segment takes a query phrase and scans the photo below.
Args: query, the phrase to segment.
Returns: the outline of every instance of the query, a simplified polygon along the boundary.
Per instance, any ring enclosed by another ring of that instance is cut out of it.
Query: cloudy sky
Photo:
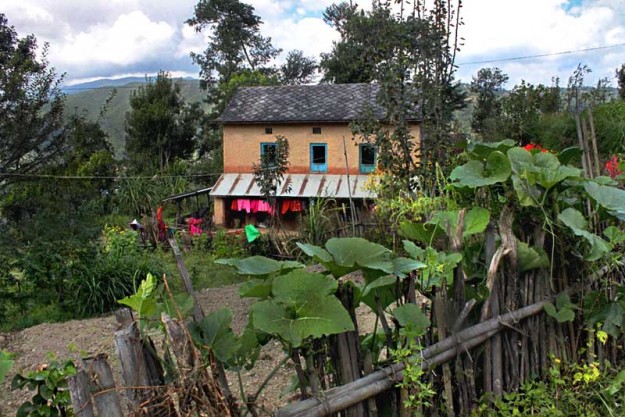
[[[102,78],[152,75],[162,69],[169,71],[175,76],[198,76],[199,69],[190,61],[189,52],[202,52],[206,35],[199,34],[183,22],[192,16],[196,0],[0,0],[0,10],[21,35],[34,34],[41,44],[49,42],[49,62],[60,72],[65,72],[67,84]],[[614,83],[614,70],[625,62],[625,0],[465,0],[461,13],[465,23],[459,34],[466,39],[456,62],[460,65],[457,77],[468,83],[480,68],[497,66],[511,77],[507,87],[511,88],[522,79],[532,83],[550,84],[552,77],[559,76],[563,86],[578,63],[586,64],[594,71],[586,77],[587,85],[607,76]],[[284,50],[301,49],[308,55],[316,56],[331,49],[332,41],[338,39],[336,32],[322,21],[321,13],[333,0],[249,0],[264,23],[262,30],[264,35],[272,37],[274,46]]]

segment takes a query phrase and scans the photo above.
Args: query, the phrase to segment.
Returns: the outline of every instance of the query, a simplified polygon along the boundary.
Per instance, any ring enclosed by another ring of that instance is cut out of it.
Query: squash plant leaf
[[[559,293],[556,298],[556,303],[555,307],[552,303],[546,303],[544,309],[547,314],[555,319],[560,323],[574,320],[575,314],[573,310],[577,308],[576,305],[571,302],[569,296],[565,293]]]
[[[231,329],[232,315],[231,310],[225,308],[213,312],[208,315],[198,324],[191,325],[190,329],[194,340],[199,341],[203,347],[210,348],[221,362],[226,363],[230,361],[235,353],[242,346],[237,337]]]
[[[484,232],[490,220],[490,213],[487,209],[480,207],[474,207],[465,214],[463,224],[463,237],[466,238],[472,235]]]
[[[399,232],[408,239],[421,242],[428,245],[432,243],[435,239],[444,234],[444,230],[437,224],[423,223],[401,222]]]
[[[426,332],[430,325],[430,320],[416,304],[409,303],[398,307],[393,310],[393,315],[401,327],[405,328],[410,335],[415,336],[421,336]]]
[[[489,154],[486,161],[486,166],[480,161],[476,160],[472,160],[461,166],[455,167],[449,178],[453,180],[456,187],[464,187],[475,188],[494,184],[504,182],[509,178],[511,171],[510,161],[506,155],[499,151],[494,151]]]
[[[296,270],[284,275],[278,276],[274,278],[272,293],[274,298],[254,304],[252,310],[254,328],[270,334],[276,335],[294,347],[299,347],[305,339],[340,333],[354,329],[350,316],[341,303],[334,295],[338,285],[337,280],[323,275],[300,270]]]
[[[519,266],[521,272],[538,268],[546,268],[550,265],[549,258],[543,248],[539,247],[530,247],[528,244],[517,239],[517,250]]]
[[[585,238],[591,246],[590,254],[586,255],[586,259],[590,261],[594,261],[599,259],[611,251],[611,245],[593,233],[587,231],[587,222],[582,213],[572,208],[568,208],[558,215],[558,220],[572,230],[575,235]]]
[[[601,206],[605,208],[615,217],[621,220],[625,220],[625,190],[616,187],[605,185],[601,185],[594,181],[589,181],[585,183],[584,187],[587,193]]]
[[[221,259],[216,260],[215,263],[225,265],[233,266],[239,274],[245,275],[266,276],[270,274],[282,271],[284,272],[304,267],[304,265],[298,262],[290,261],[278,261],[261,256],[254,256],[242,259],[233,258]]]

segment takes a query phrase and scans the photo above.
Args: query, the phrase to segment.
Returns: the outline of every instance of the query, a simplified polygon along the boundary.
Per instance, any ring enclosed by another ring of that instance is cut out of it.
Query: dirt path
[[[8,350],[16,355],[14,366],[4,385],[0,387],[0,416],[14,416],[18,407],[33,396],[30,391],[10,391],[10,381],[16,371],[24,373],[50,361],[52,357],[61,361],[72,358],[78,364],[81,357],[94,355],[103,352],[108,354],[113,368],[116,364],[116,356],[114,346],[114,332],[118,329],[114,316],[109,316],[84,320],[75,320],[63,323],[41,324],[16,333],[0,335],[0,349]],[[236,286],[228,286],[220,288],[202,290],[198,295],[200,304],[206,313],[225,307],[230,308],[233,312],[233,329],[237,332],[241,332],[247,322],[247,315],[253,300],[240,298]],[[271,343],[264,347],[254,369],[242,374],[243,386],[248,394],[252,393],[284,356],[278,343]],[[272,379],[260,400],[267,410],[273,410],[287,401],[280,395],[291,383],[292,370],[287,364]],[[235,375],[230,375],[231,385],[235,386]],[[119,384],[119,371],[116,376]]]

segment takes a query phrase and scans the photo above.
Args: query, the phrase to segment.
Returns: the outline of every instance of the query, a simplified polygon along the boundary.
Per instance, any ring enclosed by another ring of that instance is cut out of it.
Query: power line
[[[608,49],[625,46],[625,43],[618,44],[605,46],[594,47],[576,50],[564,51],[552,53],[513,57],[496,59],[477,61],[461,63],[457,64],[458,66],[467,65],[473,65],[490,63],[512,61],[546,57],[563,55]]]
[[[215,177],[221,175],[220,173],[191,174],[183,175],[160,175],[156,174],[151,176],[87,176],[65,175],[39,174],[8,173],[0,173],[0,177],[26,178],[31,179],[52,179],[75,180],[89,180],[108,179],[119,180],[148,179],[180,178],[211,177]]]

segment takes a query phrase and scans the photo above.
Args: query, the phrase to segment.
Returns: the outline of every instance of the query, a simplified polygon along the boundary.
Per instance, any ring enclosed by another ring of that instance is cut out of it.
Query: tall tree
[[[0,14],[0,188],[13,181],[17,173],[21,175],[33,173],[59,156],[63,151],[62,114],[64,106],[64,99],[59,87],[62,77],[57,78],[54,69],[48,67],[47,57],[47,45],[44,46],[38,59],[37,40],[32,34],[20,39],[13,26],[9,26],[5,14]]]
[[[435,0],[430,8],[422,1],[410,2],[402,0],[398,2],[376,1],[371,12],[356,12],[346,5],[329,9],[326,14],[326,20],[338,27],[342,40],[334,46],[343,45],[358,57],[350,63],[347,74],[349,82],[358,81],[368,82],[375,81],[380,84],[379,103],[387,112],[386,124],[394,127],[392,133],[384,128],[373,136],[381,154],[392,155],[386,163],[386,169],[393,177],[389,188],[397,187],[412,188],[416,183],[412,180],[430,166],[425,160],[445,160],[445,145],[452,142],[451,125],[453,111],[463,106],[465,97],[454,80],[455,67],[454,63],[460,40],[457,30],[462,23],[459,14],[462,1]],[[416,119],[421,122],[421,136],[420,149],[415,148],[417,144],[410,135],[409,122]],[[325,56],[321,64],[324,68],[326,81],[341,82],[340,74],[328,71],[328,60]],[[419,150],[422,164],[416,164],[414,158]],[[336,47],[332,54],[338,57]],[[363,78],[350,78],[353,74]]]
[[[204,114],[197,103],[190,105],[186,104],[181,94],[180,85],[174,82],[169,74],[165,72],[159,72],[155,81],[147,78],[147,84],[132,92],[130,99],[131,110],[126,114],[126,150],[129,157],[140,169],[145,171],[157,168],[162,172],[177,158],[189,158],[196,149],[199,135],[201,131]]]
[[[288,85],[307,84],[313,81],[314,76],[318,69],[318,64],[314,58],[305,56],[302,50],[291,50],[287,55],[285,63],[279,68],[280,78],[281,82]]]
[[[504,86],[508,80],[510,78],[498,68],[483,68],[478,71],[477,76],[473,78],[470,86],[470,90],[477,95],[471,123],[472,128],[485,139],[497,139],[496,135],[501,133],[500,127],[502,112],[502,104],[500,99]]]
[[[619,98],[621,99],[625,99],[625,64],[622,64],[621,67],[616,70],[616,75],[618,86],[618,90]]]
[[[271,45],[271,38],[260,36],[261,18],[255,14],[252,6],[236,0],[200,0],[195,7],[194,16],[186,21],[199,32],[208,28],[210,32],[210,41],[205,51],[200,54],[192,53],[192,59],[201,67],[200,74],[205,87],[210,85],[215,81],[226,82],[236,73],[244,69],[260,70],[272,59],[276,57],[280,51]]]

